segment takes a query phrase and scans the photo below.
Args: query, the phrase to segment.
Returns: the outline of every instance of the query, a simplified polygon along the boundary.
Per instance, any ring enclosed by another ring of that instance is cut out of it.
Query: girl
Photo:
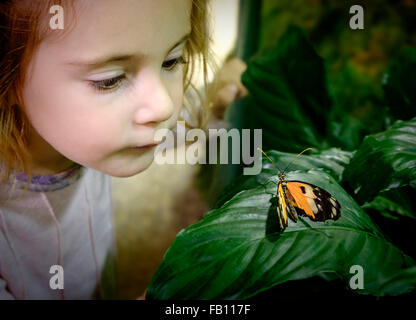
[[[103,295],[101,279],[114,257],[114,237],[110,177],[128,177],[143,171],[152,163],[155,144],[153,137],[157,129],[175,127],[177,120],[185,116],[203,128],[209,119],[208,108],[203,100],[199,112],[184,101],[183,93],[191,86],[195,61],[200,57],[206,75],[208,58],[207,5],[205,0],[122,0],[57,1],[41,0],[10,0],[0,2],[0,159],[2,178],[0,185],[0,299],[86,299]],[[229,100],[239,96],[234,91]],[[183,104],[188,112],[183,114]]]

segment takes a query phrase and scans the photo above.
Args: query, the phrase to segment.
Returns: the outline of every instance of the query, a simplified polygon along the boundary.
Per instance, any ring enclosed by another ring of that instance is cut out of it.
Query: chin
[[[126,178],[131,177],[140,173],[146,170],[153,162],[153,158],[147,161],[143,161],[144,159],[141,161],[139,165],[127,167],[128,166],[124,166],[124,168],[119,167],[106,171],[108,170],[100,170],[109,175],[115,177],[122,178]]]

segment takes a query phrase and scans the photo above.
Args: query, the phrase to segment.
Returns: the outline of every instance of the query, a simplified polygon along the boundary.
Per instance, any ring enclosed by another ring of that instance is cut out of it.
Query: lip
[[[136,149],[148,149],[158,145],[158,143],[154,143],[152,144],[145,145],[143,146],[138,146],[132,148]]]

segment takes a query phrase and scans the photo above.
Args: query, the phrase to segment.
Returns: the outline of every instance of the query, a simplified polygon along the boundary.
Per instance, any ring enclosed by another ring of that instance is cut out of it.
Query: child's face
[[[70,160],[114,176],[124,177],[133,175],[147,168],[153,160],[154,147],[138,149],[133,147],[153,144],[155,129],[175,127],[182,104],[183,92],[183,64],[178,60],[182,57],[185,41],[172,48],[191,31],[190,20],[191,0],[125,0],[121,1],[100,0],[96,1],[76,1],[76,19],[73,27],[71,21],[64,21],[65,28],[71,28],[64,37],[56,37],[43,41],[31,60],[23,90],[25,110],[32,127],[29,148],[38,163],[51,163],[52,159]],[[61,30],[53,30],[58,35]]]

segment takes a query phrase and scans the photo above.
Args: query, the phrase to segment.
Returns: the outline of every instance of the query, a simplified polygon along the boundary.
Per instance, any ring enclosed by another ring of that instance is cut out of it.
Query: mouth
[[[142,146],[133,147],[133,149],[138,149],[142,150],[145,149],[149,149],[158,145],[158,143],[152,143],[154,144],[150,144]]]

